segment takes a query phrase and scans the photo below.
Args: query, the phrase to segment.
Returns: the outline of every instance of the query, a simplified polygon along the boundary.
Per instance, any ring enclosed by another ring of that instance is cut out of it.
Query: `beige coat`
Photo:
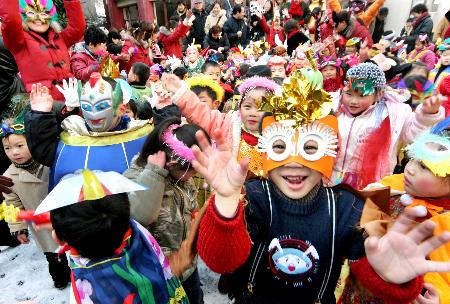
[[[34,175],[23,169],[17,168],[12,164],[4,174],[6,176],[12,179],[14,183],[11,194],[3,194],[7,205],[11,204],[25,210],[35,210],[48,193],[48,185],[49,171],[48,167],[41,165]],[[25,229],[29,229],[32,233],[37,244],[43,252],[54,252],[57,248],[56,243],[52,240],[50,231],[35,231],[31,225],[29,225],[25,222],[18,222],[14,223],[8,223],[11,233]]]
[[[439,38],[443,39],[445,34],[447,30],[450,25],[450,23],[445,16],[443,17],[442,17],[437,26],[434,30],[434,35],[433,40],[438,40]]]
[[[205,24],[205,34],[208,35],[209,31],[213,26],[218,25],[222,28],[227,19],[226,15],[226,11],[222,9],[219,14],[218,16],[214,15],[212,11],[211,12],[207,17]]]

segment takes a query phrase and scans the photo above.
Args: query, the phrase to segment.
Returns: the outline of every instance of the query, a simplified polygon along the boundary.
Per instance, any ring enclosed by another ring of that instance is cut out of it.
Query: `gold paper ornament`
[[[120,71],[118,62],[117,64],[112,60],[110,56],[106,56],[102,61],[100,65],[100,74],[104,77],[108,77],[114,79],[119,78],[120,76]]]
[[[307,77],[300,71],[296,71],[291,76],[283,85],[283,89],[281,95],[277,94],[269,98],[264,98],[259,109],[265,112],[271,112],[277,121],[288,120],[294,121],[297,127],[304,125],[328,115],[332,109],[332,99],[329,93],[324,90],[319,86],[315,85],[314,81],[311,77]]]

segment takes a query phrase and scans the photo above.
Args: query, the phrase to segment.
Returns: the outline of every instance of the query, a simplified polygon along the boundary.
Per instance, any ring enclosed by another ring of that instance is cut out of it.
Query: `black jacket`
[[[198,11],[194,9],[192,11],[195,17],[195,20],[194,20],[190,30],[189,40],[192,44],[194,38],[195,40],[195,44],[202,44],[204,40],[205,34],[205,29],[204,31],[206,19],[208,15],[205,11],[206,10]]]
[[[13,95],[19,93],[24,93],[25,91],[23,84],[18,75],[18,68],[14,58],[10,52],[4,47],[3,39],[4,38],[0,37],[0,117],[4,114],[3,111],[7,108],[10,101]]]
[[[212,49],[216,50],[220,47],[224,47],[223,53],[227,52],[229,50],[230,46],[229,40],[226,34],[222,32],[222,37],[219,39],[214,39],[210,33],[205,36],[203,43],[203,49],[209,48]]]
[[[288,35],[287,42],[288,47],[287,52],[289,56],[293,54],[291,53],[301,44],[303,44],[309,41],[309,40],[301,31],[297,30],[295,32]]]
[[[226,34],[228,38],[230,43],[230,47],[236,47],[240,45],[244,48],[249,42],[250,41],[249,30],[248,26],[244,20],[235,19],[234,17],[230,17],[225,23],[223,27],[223,30],[225,34]],[[242,36],[239,38],[237,35],[238,30],[242,32]]]
[[[419,35],[422,35],[427,34],[429,39],[432,39],[433,35],[432,36],[433,26],[433,22],[430,16],[426,16],[423,20],[414,27],[410,35],[406,37],[406,43],[408,44],[407,51],[408,53],[412,51],[415,47],[415,42]]]

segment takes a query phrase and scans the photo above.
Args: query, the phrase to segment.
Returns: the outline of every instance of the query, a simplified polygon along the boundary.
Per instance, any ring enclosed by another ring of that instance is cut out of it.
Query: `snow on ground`
[[[41,253],[32,239],[31,244],[25,245],[21,245],[15,248],[0,247],[0,304],[14,304],[20,301],[32,300],[37,304],[69,304],[69,287],[61,291],[53,287],[53,282],[48,272],[48,265],[44,255]],[[224,304],[228,303],[227,297],[220,294],[217,290],[218,275],[209,270],[203,262],[199,260],[199,270],[201,279],[203,286],[205,304]]]

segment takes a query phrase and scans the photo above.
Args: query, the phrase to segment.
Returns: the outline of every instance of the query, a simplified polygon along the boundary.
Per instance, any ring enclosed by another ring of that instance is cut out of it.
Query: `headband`
[[[164,132],[162,136],[162,140],[164,144],[172,150],[172,155],[183,165],[187,163],[192,163],[195,159],[194,153],[191,148],[187,147],[183,142],[177,139],[175,133],[173,132],[181,126],[177,124],[173,124],[168,127]]]
[[[216,82],[212,80],[209,76],[205,75],[200,75],[202,76],[198,76],[192,77],[187,79],[186,82],[190,88],[197,87],[199,87],[210,88],[216,95],[217,100],[222,101],[224,94],[224,89]]]

